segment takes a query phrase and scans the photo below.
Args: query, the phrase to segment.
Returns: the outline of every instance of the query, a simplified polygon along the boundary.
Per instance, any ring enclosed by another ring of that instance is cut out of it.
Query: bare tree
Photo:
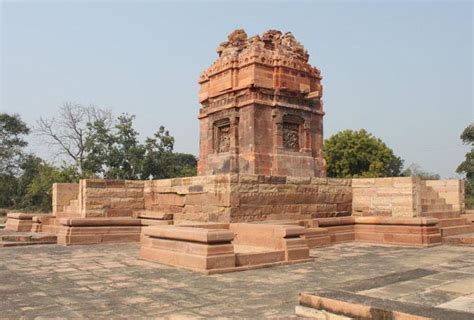
[[[81,173],[83,166],[83,162],[86,156],[85,147],[85,142],[87,135],[87,128],[88,124],[100,120],[104,120],[110,127],[112,124],[112,115],[110,110],[100,108],[96,106],[84,106],[76,103],[66,102],[59,109],[57,117],[45,118],[40,118],[37,123],[36,133],[45,138],[45,142],[56,149],[59,154],[65,155],[74,161]]]

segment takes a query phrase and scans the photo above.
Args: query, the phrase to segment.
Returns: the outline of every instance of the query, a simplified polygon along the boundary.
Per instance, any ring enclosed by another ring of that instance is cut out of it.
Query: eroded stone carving
[[[233,53],[241,51],[244,49],[251,47],[257,48],[258,47],[285,52],[292,54],[306,62],[308,61],[309,55],[304,47],[295,38],[291,32],[282,33],[281,31],[275,30],[267,30],[261,37],[257,35],[249,38],[243,29],[236,29],[228,37],[228,41],[221,43],[216,50],[220,56],[226,55],[230,55]]]
[[[283,145],[285,149],[293,150],[294,151],[298,151],[300,150],[299,137],[299,126],[298,124],[290,123],[284,123],[283,126]]]
[[[230,125],[226,125],[218,127],[218,147],[217,149],[219,153],[224,152],[229,152],[230,150]]]

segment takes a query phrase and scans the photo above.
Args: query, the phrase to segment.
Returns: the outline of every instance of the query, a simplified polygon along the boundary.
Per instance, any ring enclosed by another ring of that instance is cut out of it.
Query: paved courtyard
[[[298,300],[298,292],[313,291],[320,288],[334,288],[363,295],[440,308],[474,313],[474,248],[444,246],[422,249],[380,246],[355,243],[348,243],[311,251],[315,262],[209,276],[144,261],[138,259],[138,244],[99,245],[64,247],[53,245],[41,245],[25,247],[0,248],[0,318],[106,318],[143,318],[147,317],[176,319],[189,318],[285,318],[294,317],[294,308]]]

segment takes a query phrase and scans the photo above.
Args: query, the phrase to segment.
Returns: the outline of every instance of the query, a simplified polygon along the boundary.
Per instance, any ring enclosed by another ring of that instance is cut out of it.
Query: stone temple
[[[290,32],[283,34],[279,31],[273,30],[248,38],[244,30],[236,30],[229,35],[228,40],[218,47],[219,59],[201,74],[199,99],[201,104],[199,117],[200,123],[200,150],[199,175],[229,173],[286,176],[325,177],[325,167],[322,149],[323,145],[323,118],[322,91],[320,71],[308,63],[309,56],[305,49]]]
[[[41,232],[33,241],[48,241],[64,245],[110,243],[140,241],[140,258],[207,273],[228,272],[311,260],[308,252],[311,248],[352,241],[421,247],[435,246],[444,243],[473,243],[474,225],[464,216],[464,186],[461,180],[422,180],[417,177],[400,177],[349,179],[327,178],[323,152],[323,119],[322,88],[320,71],[308,63],[309,54],[292,34],[273,30],[251,37],[242,30],[235,30],[218,48],[219,57],[199,78],[200,158],[197,177],[139,181],[84,179],[77,183],[56,183],[53,188],[53,212],[49,215],[9,213],[6,226],[7,230]]]

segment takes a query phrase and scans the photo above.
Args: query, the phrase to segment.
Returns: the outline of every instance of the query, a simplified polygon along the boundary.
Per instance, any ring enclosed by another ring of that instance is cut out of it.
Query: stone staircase
[[[443,243],[449,244],[468,245],[474,245],[474,224],[469,220],[461,216],[459,212],[453,210],[452,205],[446,203],[445,199],[441,198],[435,190],[422,182],[421,198],[422,212],[421,216],[426,217],[431,217],[439,219],[439,223],[438,223],[443,240]]]
[[[70,201],[69,205],[65,206],[62,215],[58,218],[53,216],[45,221],[43,221],[41,228],[41,232],[52,235],[57,235],[60,226],[59,218],[66,216],[72,218],[76,218],[81,217],[80,212],[80,208],[78,199],[74,199]]]
[[[76,218],[81,217],[80,210],[79,200],[78,199],[74,199],[70,201],[69,205],[65,206],[64,210],[62,215],[66,215],[68,217],[72,218]],[[55,217],[54,218],[50,218],[42,227],[42,232],[48,233],[51,234],[57,234],[60,226],[59,219]]]
[[[438,193],[432,187],[428,186],[422,180],[421,191],[421,205],[423,213],[438,212],[453,212],[453,206],[446,203],[445,199],[441,198]]]
[[[69,205],[64,207],[64,213],[66,213],[68,217],[78,217],[82,216],[80,214],[81,209],[79,204],[79,200],[78,199],[74,199],[70,201]]]

